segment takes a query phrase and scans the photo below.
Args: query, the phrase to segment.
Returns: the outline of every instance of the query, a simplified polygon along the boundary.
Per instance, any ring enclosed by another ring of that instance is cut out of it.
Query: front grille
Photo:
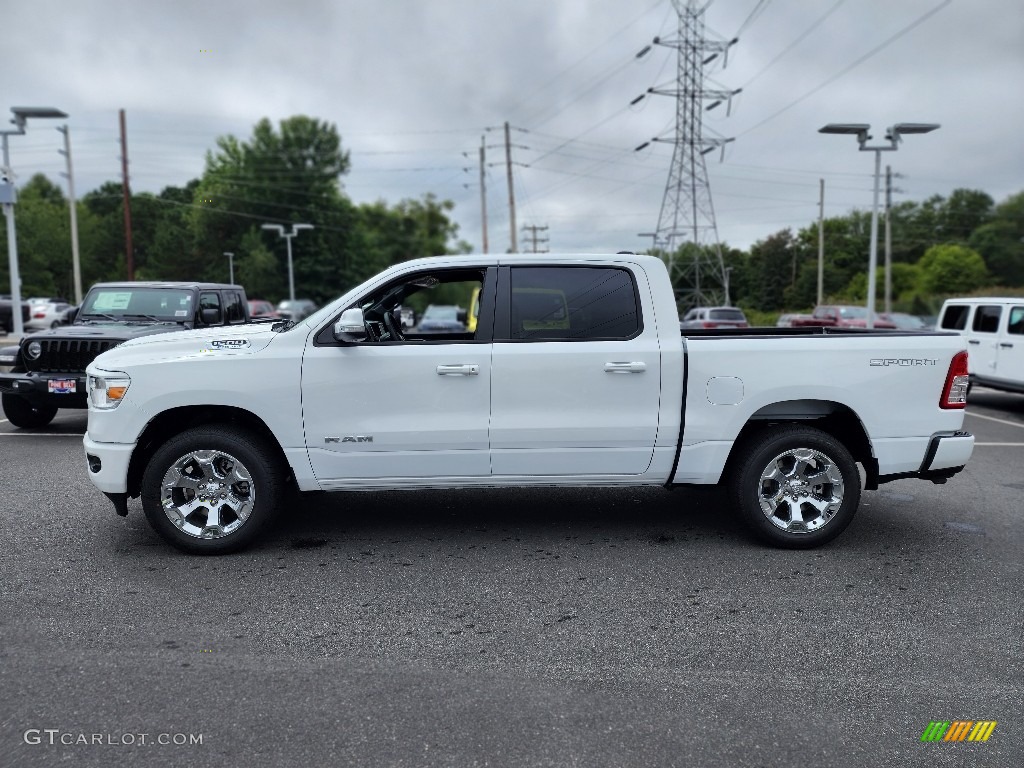
[[[23,352],[22,357],[28,371],[36,372],[56,372],[81,373],[100,354],[119,344],[121,340],[70,340],[50,339],[41,341],[42,353],[37,359],[31,360]]]

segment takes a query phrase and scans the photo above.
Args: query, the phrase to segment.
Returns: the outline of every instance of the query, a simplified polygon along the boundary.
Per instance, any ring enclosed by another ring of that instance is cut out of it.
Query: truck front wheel
[[[172,438],[157,450],[148,463],[143,475],[141,491],[144,514],[158,534],[175,547],[193,554],[224,554],[249,545],[273,518],[283,485],[282,469],[271,447],[262,439],[246,431],[227,425],[192,428]]]
[[[829,434],[817,429],[795,425],[782,425],[756,435],[744,444],[735,458],[729,489],[735,505],[754,535],[771,544],[789,548],[809,548],[823,544],[839,535],[851,522],[859,504],[861,483],[857,466],[849,450]]]
[[[26,399],[16,394],[2,393],[2,408],[7,419],[15,426],[21,428],[36,428],[45,426],[51,422],[57,413],[58,407],[46,405],[35,405]]]

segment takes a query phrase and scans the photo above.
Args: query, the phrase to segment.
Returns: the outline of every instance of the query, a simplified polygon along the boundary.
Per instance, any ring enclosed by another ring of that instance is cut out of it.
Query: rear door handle
[[[643,362],[607,362],[604,367],[604,371],[610,373],[643,373],[646,369],[646,364]]]
[[[1010,348],[1014,347],[1012,343],[1007,343],[1003,342],[1005,343],[1001,343],[998,345],[1002,348]]]
[[[981,343],[980,342],[979,340],[975,340],[971,339],[973,340],[968,340],[968,343],[973,345],[977,345]]]
[[[467,376],[479,374],[479,365],[471,364],[453,364],[451,365],[438,365],[436,371],[438,375],[447,376]]]

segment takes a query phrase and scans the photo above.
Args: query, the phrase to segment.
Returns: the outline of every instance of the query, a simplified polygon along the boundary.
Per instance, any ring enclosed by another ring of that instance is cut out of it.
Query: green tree
[[[70,298],[74,295],[73,271],[68,204],[60,189],[43,174],[36,174],[19,189],[15,210],[18,253],[18,270],[21,281],[20,292],[23,297],[38,295],[58,295]],[[6,289],[10,282],[8,260],[3,257],[0,280]],[[6,216],[0,219],[0,242],[6,243]]]
[[[921,288],[927,293],[936,294],[959,294],[968,293],[986,284],[988,277],[985,263],[980,254],[963,245],[948,244],[934,246],[928,249],[918,264],[920,271]]]
[[[973,231],[969,240],[970,247],[982,255],[996,283],[1010,287],[1024,286],[1024,192],[1012,196],[995,207],[991,220]]]

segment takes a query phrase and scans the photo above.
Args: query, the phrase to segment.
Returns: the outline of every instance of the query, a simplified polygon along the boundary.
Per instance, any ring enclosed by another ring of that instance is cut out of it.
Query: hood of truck
[[[103,370],[118,370],[123,367],[146,363],[228,356],[253,355],[266,348],[279,334],[271,329],[272,323],[260,323],[182,331],[134,338],[98,356],[92,365]]]
[[[184,330],[186,326],[176,323],[160,323],[144,321],[136,322],[119,322],[97,321],[63,326],[29,334],[23,338],[37,340],[66,339],[76,340],[105,339],[125,340],[158,334],[164,334]]]

